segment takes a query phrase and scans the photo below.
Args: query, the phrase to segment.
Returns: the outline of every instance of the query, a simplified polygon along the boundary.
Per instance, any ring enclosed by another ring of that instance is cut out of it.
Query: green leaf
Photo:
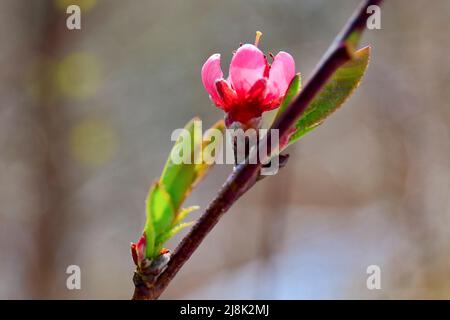
[[[174,145],[167,161],[160,179],[161,184],[165,187],[171,198],[174,209],[178,211],[185,198],[196,184],[202,179],[212,165],[204,163],[201,158],[201,151],[209,142],[202,137],[200,119],[194,118],[184,128],[190,139],[186,139],[187,136],[180,135]],[[181,150],[190,151],[189,156],[192,163],[183,163],[177,164],[173,162],[172,155]],[[225,127],[222,119],[211,128],[223,131]]]
[[[159,181],[153,184],[149,192],[146,202],[146,208],[147,218],[144,231],[147,240],[146,247],[146,258],[153,259],[158,255],[160,249],[169,235],[173,234],[174,226],[180,222],[190,212],[199,208],[197,207],[192,207],[185,209],[179,210],[186,197],[195,185],[205,175],[212,165],[204,163],[200,157],[200,151],[211,143],[207,136],[202,137],[201,132],[201,125],[198,118],[193,118],[185,127],[185,134],[180,134],[172,149]],[[178,152],[181,157],[187,156],[190,163],[175,163],[172,155]],[[215,124],[212,128],[217,129],[223,132],[225,128],[223,119]],[[196,156],[198,161],[194,161]]]
[[[148,214],[147,219],[144,228],[144,233],[146,241],[145,248],[145,254],[146,258],[152,259],[154,256],[154,252],[156,236],[152,222],[151,218],[150,216],[150,219]]]
[[[345,43],[346,44],[349,51],[350,52],[355,52],[360,41],[362,36],[362,31],[361,29],[357,29],[352,32],[344,39]]]
[[[176,218],[173,223],[175,225],[179,223],[190,213],[199,209],[201,207],[197,206],[190,206],[192,207],[185,208],[180,211],[177,215]]]
[[[193,182],[192,187],[194,187],[201,181],[212,166],[212,164],[209,164],[202,161],[202,163],[196,165],[195,170],[196,176],[195,174],[195,179]],[[210,141],[210,136],[207,131],[206,131],[203,137],[202,146],[202,150],[206,149],[205,148],[211,144],[216,143],[216,141]],[[213,125],[210,129],[213,129],[218,130],[223,134],[225,131],[225,124],[223,119],[221,119]],[[220,144],[216,150],[218,152],[221,146]]]
[[[291,102],[299,93],[301,89],[301,74],[299,73],[294,76],[294,77],[289,85],[288,90],[287,90],[284,98],[278,110],[275,120],[284,112],[287,107]]]
[[[200,119],[194,117],[184,128],[189,135],[190,139],[186,139],[187,137],[181,134],[180,135],[174,145],[167,161],[160,179],[161,184],[163,185],[169,194],[174,208],[177,212],[196,178],[196,165],[194,162],[194,152],[200,148],[202,140],[198,125],[196,127],[196,122],[199,123]],[[191,163],[183,163],[177,164],[172,161],[172,154],[181,150],[185,150],[189,151],[189,155]]]
[[[370,55],[370,47],[366,47],[354,53],[353,59],[339,68],[315,98],[295,125],[296,132],[290,137],[289,144],[293,143],[320,125],[327,117],[341,106],[354,91],[358,86],[367,68]]]
[[[159,182],[156,182],[151,189],[149,196],[147,200],[147,216],[150,215],[151,219],[155,232],[156,236],[166,231],[166,230],[172,223],[175,218],[175,211],[172,205],[170,196],[164,188]]]
[[[166,231],[171,225],[175,217],[175,212],[173,208],[169,194],[168,194],[160,183],[156,182],[152,186],[149,191],[146,201],[146,223],[144,229],[144,233],[146,237],[146,257],[150,258],[154,257],[155,239],[161,234],[166,232]]]
[[[175,226],[171,229],[157,238],[155,248],[156,246],[156,250],[159,254],[159,252],[162,248],[163,244],[166,242],[180,231],[185,228],[190,226],[194,224],[194,220],[193,222],[181,223]]]

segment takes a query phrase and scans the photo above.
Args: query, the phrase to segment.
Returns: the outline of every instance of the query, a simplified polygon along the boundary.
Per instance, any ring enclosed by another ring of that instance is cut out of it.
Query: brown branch
[[[133,300],[157,299],[163,292],[180,269],[193,253],[227,210],[248,190],[254,185],[258,178],[261,166],[261,162],[265,163],[267,159],[261,159],[258,164],[240,164],[229,177],[214,200],[212,201],[196,224],[184,238],[176,249],[167,266],[154,283],[147,283],[136,273],[134,278],[135,286]],[[299,95],[279,118],[272,124],[272,129],[278,129],[280,138],[284,136],[293,125],[338,68],[352,59],[352,47],[348,42],[350,37],[356,32],[363,32],[368,17],[367,6],[380,4],[383,0],[365,0],[361,5],[335,40],[313,73],[311,78]],[[265,145],[270,147],[270,129],[267,136],[259,142],[259,146]],[[272,154],[269,148],[267,154]]]

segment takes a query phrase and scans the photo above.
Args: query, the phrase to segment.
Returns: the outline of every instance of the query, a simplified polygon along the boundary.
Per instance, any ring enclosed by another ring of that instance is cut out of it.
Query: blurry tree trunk
[[[35,249],[26,271],[27,275],[28,293],[31,298],[50,298],[52,294],[52,289],[55,285],[55,280],[65,273],[65,270],[55,270],[57,255],[63,241],[66,210],[63,201],[67,192],[64,174],[66,170],[65,158],[63,153],[64,147],[64,137],[65,119],[64,110],[56,93],[50,62],[54,62],[59,56],[64,43],[65,19],[64,12],[58,11],[54,5],[54,1],[47,0],[32,4],[37,11],[42,10],[42,30],[37,50],[37,70],[36,77],[37,93],[33,112],[42,133],[45,147],[34,159],[38,178],[35,185],[36,191],[39,195],[40,205],[35,208],[36,223],[34,232],[35,244]]]

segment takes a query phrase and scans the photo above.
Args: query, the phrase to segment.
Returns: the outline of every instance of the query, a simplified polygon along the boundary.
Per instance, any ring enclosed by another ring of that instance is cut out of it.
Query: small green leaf
[[[355,52],[359,43],[361,39],[362,34],[362,30],[360,29],[356,29],[347,36],[344,40],[348,48],[349,52]]]
[[[153,225],[150,218],[149,220],[148,216],[144,228],[144,233],[146,242],[145,245],[145,257],[151,259],[154,257],[154,253],[155,243],[156,238]]]
[[[196,127],[196,122],[201,121],[197,118],[193,118],[185,127],[185,128],[189,134],[190,139],[186,139],[186,137],[182,135],[179,136],[169,156],[160,179],[161,184],[163,185],[169,194],[174,208],[177,212],[190,189],[196,177],[196,170],[195,172],[196,165],[194,162],[194,153],[199,147],[202,141],[201,132],[198,132],[198,124]],[[175,164],[172,160],[172,153],[181,150],[189,150],[191,163],[185,163]]]
[[[173,235],[173,230],[180,231],[174,227],[190,212],[199,208],[197,207],[191,207],[186,209],[180,210],[181,205],[194,186],[207,172],[211,168],[211,164],[204,163],[200,157],[200,151],[211,143],[207,136],[202,137],[200,119],[194,118],[185,127],[185,135],[181,134],[178,138],[167,161],[159,181],[153,184],[149,192],[146,203],[147,220],[144,228],[144,232],[147,240],[146,245],[146,257],[152,259],[158,255],[161,248],[165,241]],[[190,163],[175,163],[172,157],[172,153],[179,152],[182,157],[184,156],[183,151],[190,157]],[[225,128],[223,119],[215,124],[212,128],[217,129],[223,132]],[[194,160],[198,157],[197,161]]]
[[[275,120],[284,112],[287,107],[291,102],[299,93],[301,89],[301,74],[299,73],[294,76],[294,77],[289,85],[288,90],[287,90],[284,98],[278,110]]]
[[[146,237],[146,257],[150,258],[154,257],[155,244],[155,240],[158,236],[166,231],[171,225],[175,217],[175,212],[173,208],[169,194],[165,190],[162,185],[157,182],[152,185],[149,191],[146,201],[146,223],[144,229],[144,233]]]
[[[147,216],[150,216],[154,229],[156,237],[157,236],[162,233],[165,232],[175,218],[175,212],[171,200],[170,196],[164,188],[162,184],[156,182],[151,189],[149,196],[147,200]]]
[[[170,230],[168,234],[169,236],[168,240],[169,239],[185,228],[192,226],[195,222],[196,221],[190,221],[192,222],[181,223],[177,225]]]
[[[212,166],[203,162],[200,153],[203,148],[210,143],[202,138],[200,119],[194,118],[184,128],[190,137],[189,139],[182,135],[178,138],[167,161],[160,179],[161,184],[165,187],[171,198],[175,211],[178,211],[185,198],[196,184],[200,181]],[[172,153],[181,150],[186,150],[190,151],[190,155],[191,163],[185,163],[175,164],[172,160]],[[222,119],[214,125],[211,129],[217,129],[223,132],[225,127]]]
[[[192,187],[195,187],[203,178],[212,166],[211,164],[205,163],[203,160],[202,163],[196,165],[195,169],[195,173],[196,173],[194,182],[192,183]],[[218,143],[215,141],[210,141],[210,137],[208,133],[208,131],[206,131],[203,137],[202,146],[202,150],[203,150],[208,146],[214,143]],[[225,124],[223,119],[221,119],[213,125],[210,129],[213,129],[218,130],[223,134],[225,130]],[[221,145],[220,145],[215,149],[218,153],[221,146]]]
[[[327,117],[341,106],[354,91],[358,86],[367,68],[370,55],[370,47],[366,47],[355,52],[353,59],[339,68],[315,98],[295,125],[296,132],[290,137],[289,144],[293,143],[321,124]]]
[[[173,225],[175,225],[179,223],[190,213],[199,209],[201,207],[197,206],[190,206],[192,207],[185,208],[180,211],[177,215],[173,223]]]
[[[159,252],[162,248],[163,244],[166,242],[180,231],[185,228],[190,226],[194,224],[194,220],[193,222],[182,223],[175,226],[173,228],[161,235],[156,239],[156,243],[155,247],[157,252]]]

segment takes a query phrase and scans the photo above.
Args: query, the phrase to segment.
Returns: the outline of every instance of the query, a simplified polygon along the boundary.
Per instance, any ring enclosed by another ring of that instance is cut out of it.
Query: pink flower
[[[270,66],[265,55],[253,44],[243,44],[235,53],[232,58],[229,70],[229,77],[225,80],[220,64],[220,54],[214,54],[204,63],[201,74],[203,85],[216,106],[225,111],[227,127],[236,122],[246,125],[255,119],[259,119],[263,112],[278,108],[295,74],[295,62],[291,55],[282,51],[275,56]]]

